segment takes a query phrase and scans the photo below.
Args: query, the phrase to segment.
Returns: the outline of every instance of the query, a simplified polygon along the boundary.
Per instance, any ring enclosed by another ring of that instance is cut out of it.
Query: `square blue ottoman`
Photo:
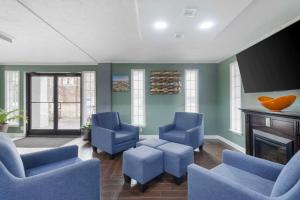
[[[155,148],[161,145],[168,143],[168,141],[160,139],[153,139],[155,138],[151,139],[142,140],[138,142],[137,142],[136,146],[138,147],[143,145],[148,146],[154,148]]]
[[[176,143],[168,142],[170,143],[167,143],[157,147],[157,149],[163,151],[164,153],[164,171],[174,176],[175,183],[179,185],[183,180],[184,176],[186,176],[187,172],[187,167],[194,162],[194,153],[193,148],[189,146]]]
[[[129,183],[131,180],[131,178],[136,180],[141,191],[144,192],[147,186],[147,183],[155,178],[160,176],[163,172],[163,152],[159,150],[146,146],[141,146],[136,148],[128,150],[123,153],[123,173],[125,182]]]

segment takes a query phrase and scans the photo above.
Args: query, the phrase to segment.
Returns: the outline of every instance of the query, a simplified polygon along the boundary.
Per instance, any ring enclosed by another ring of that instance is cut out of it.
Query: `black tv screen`
[[[243,86],[246,93],[257,92],[278,91],[283,90],[300,89],[300,21],[299,21],[273,35],[236,55],[240,70]]]

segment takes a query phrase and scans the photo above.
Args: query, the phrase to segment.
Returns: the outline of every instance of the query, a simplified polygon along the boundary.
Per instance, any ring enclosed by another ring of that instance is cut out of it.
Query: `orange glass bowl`
[[[276,98],[266,97],[268,96],[262,96],[258,97],[258,100],[263,106],[271,111],[275,112],[279,112],[284,109],[292,105],[296,99],[296,96],[294,95],[287,95],[289,96],[284,96]]]

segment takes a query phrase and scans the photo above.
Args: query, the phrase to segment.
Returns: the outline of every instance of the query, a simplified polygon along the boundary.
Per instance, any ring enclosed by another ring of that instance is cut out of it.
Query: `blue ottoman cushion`
[[[168,143],[168,141],[160,139],[156,139],[152,138],[154,139],[148,139],[137,142],[136,146],[138,147],[144,145],[150,147],[155,148],[164,144]]]
[[[187,166],[193,163],[194,161],[194,152],[192,147],[185,145],[170,142],[160,146],[156,148],[164,152],[164,168],[165,172],[172,174],[174,176],[179,178],[187,174]]]
[[[159,150],[146,146],[141,146],[134,149],[132,149],[128,150],[123,153],[123,173],[131,178],[136,180],[139,183],[144,184],[163,173],[163,154],[164,153]]]

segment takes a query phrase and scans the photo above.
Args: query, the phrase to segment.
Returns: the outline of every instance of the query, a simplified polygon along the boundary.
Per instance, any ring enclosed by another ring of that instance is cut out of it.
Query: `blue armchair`
[[[204,140],[203,141],[204,135],[204,114],[194,113],[180,112],[176,112],[175,115],[173,123],[159,128],[159,138],[162,139],[173,142],[187,145],[193,147],[193,149],[197,148],[202,149]]]
[[[105,112],[103,113],[97,113],[92,116],[92,144],[94,152],[98,148],[108,153],[112,159],[116,153],[123,151],[135,146],[139,139],[139,128],[128,124],[120,122],[119,112]]]
[[[99,160],[94,159],[87,161],[82,161],[77,157],[78,147],[74,146],[65,147],[28,154],[23,155],[19,155],[15,146],[6,133],[0,133],[0,199],[11,200],[80,200],[84,199],[95,200],[99,200],[100,196],[100,189]]]
[[[239,200],[295,200],[299,199],[300,189],[300,152],[296,153],[292,159],[285,165],[279,164],[251,156],[236,152],[225,150],[223,153],[223,163],[216,167],[210,170],[205,169],[192,163],[188,168],[188,194],[189,200],[196,200],[200,199],[213,200],[217,200],[221,199],[228,200],[232,199]]]

